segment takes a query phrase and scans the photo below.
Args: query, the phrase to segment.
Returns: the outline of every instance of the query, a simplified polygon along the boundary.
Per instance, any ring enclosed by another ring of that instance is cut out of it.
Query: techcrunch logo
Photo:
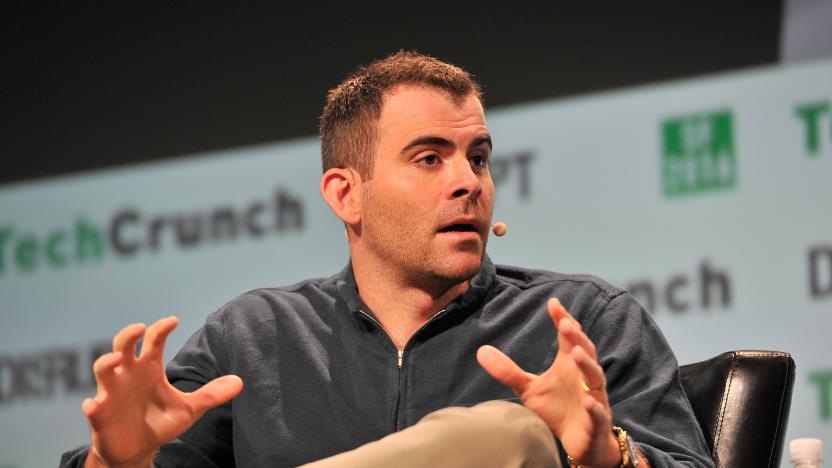
[[[795,113],[803,125],[804,133],[804,144],[806,153],[811,157],[817,157],[820,155],[823,141],[827,141],[826,147],[829,148],[832,141],[829,137],[832,132],[832,104],[827,101],[816,101],[800,104],[795,109]],[[821,138],[822,135],[827,138]]]
[[[202,245],[234,241],[240,237],[259,238],[266,235],[303,230],[304,212],[302,200],[278,188],[271,198],[252,201],[242,206],[220,205],[187,213],[146,213],[135,207],[124,208],[112,214],[107,222],[98,224],[79,215],[72,226],[52,230],[40,236],[17,229],[13,226],[0,226],[0,276],[12,269],[28,274],[44,268],[59,270],[71,264],[99,263],[108,252],[119,257],[126,257],[159,252],[165,243],[177,249],[195,248]]]
[[[662,181],[663,191],[666,197],[675,197],[698,193],[730,189],[736,185],[737,177],[737,160],[735,152],[732,111],[716,111],[666,119],[661,126],[663,154],[662,159]]]
[[[304,226],[304,209],[302,200],[286,191],[278,188],[269,199],[255,200],[243,206],[220,205],[187,213],[146,213],[135,207],[124,208],[114,213],[103,223],[93,221],[79,215],[70,226],[52,230],[40,235],[27,232],[10,225],[0,223],[0,280],[9,270],[30,273],[46,268],[60,270],[69,266],[99,263],[107,254],[127,258],[137,255],[157,253],[164,248],[189,249],[205,245],[233,241],[242,237],[259,238],[268,235],[302,230]],[[526,200],[532,197],[532,165],[535,159],[532,150],[519,150],[491,160],[495,187],[515,181],[518,199]]]

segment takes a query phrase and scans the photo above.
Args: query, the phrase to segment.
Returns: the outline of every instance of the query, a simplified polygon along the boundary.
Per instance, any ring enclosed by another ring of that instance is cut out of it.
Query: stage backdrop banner
[[[491,169],[497,189],[496,218],[509,224],[508,236],[490,240],[488,251],[496,263],[598,275],[629,290],[649,309],[683,364],[705,359],[731,349],[760,349],[790,351],[798,365],[788,438],[814,436],[832,446],[832,359],[828,342],[832,319],[832,219],[827,212],[832,195],[832,60],[787,67],[776,67],[495,110],[487,115],[496,150]],[[112,335],[124,325],[175,314],[182,320],[165,353],[169,359],[210,313],[235,296],[254,288],[284,285],[337,272],[349,259],[342,227],[317,193],[321,161],[316,137],[0,188],[0,468],[54,466],[63,451],[90,441],[79,403],[95,391],[90,366],[95,357],[108,350]]]

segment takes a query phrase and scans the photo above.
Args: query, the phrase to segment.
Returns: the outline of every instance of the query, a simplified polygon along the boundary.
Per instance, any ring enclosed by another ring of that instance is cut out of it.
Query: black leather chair
[[[790,407],[795,371],[794,361],[788,353],[764,351],[731,351],[701,362],[680,366],[682,383],[710,448],[717,467],[744,468],[777,467],[780,463]]]

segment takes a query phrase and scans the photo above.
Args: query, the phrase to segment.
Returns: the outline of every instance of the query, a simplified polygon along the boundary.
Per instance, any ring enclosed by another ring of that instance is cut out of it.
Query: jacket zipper
[[[401,401],[401,383],[403,363],[404,354],[404,350],[409,342],[405,344],[404,349],[398,349],[396,346],[397,354],[396,358],[397,366],[397,395],[396,404],[394,412],[394,432],[398,432],[400,427],[399,422],[399,416]],[[358,309],[358,312],[378,326],[387,336],[391,343],[393,342],[390,336],[381,324],[373,317],[361,309]],[[418,333],[439,316],[444,313],[446,309],[442,309],[435,314],[418,329],[414,334],[414,335]]]
[[[402,373],[404,349],[397,349],[397,380],[396,401],[394,413],[394,420],[393,431],[397,433],[400,429],[399,418],[401,403],[402,405],[401,396]]]

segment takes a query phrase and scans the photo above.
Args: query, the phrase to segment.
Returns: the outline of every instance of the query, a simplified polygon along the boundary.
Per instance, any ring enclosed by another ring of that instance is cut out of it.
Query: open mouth
[[[453,224],[440,229],[439,230],[440,233],[455,232],[477,232],[476,227],[472,224]]]

